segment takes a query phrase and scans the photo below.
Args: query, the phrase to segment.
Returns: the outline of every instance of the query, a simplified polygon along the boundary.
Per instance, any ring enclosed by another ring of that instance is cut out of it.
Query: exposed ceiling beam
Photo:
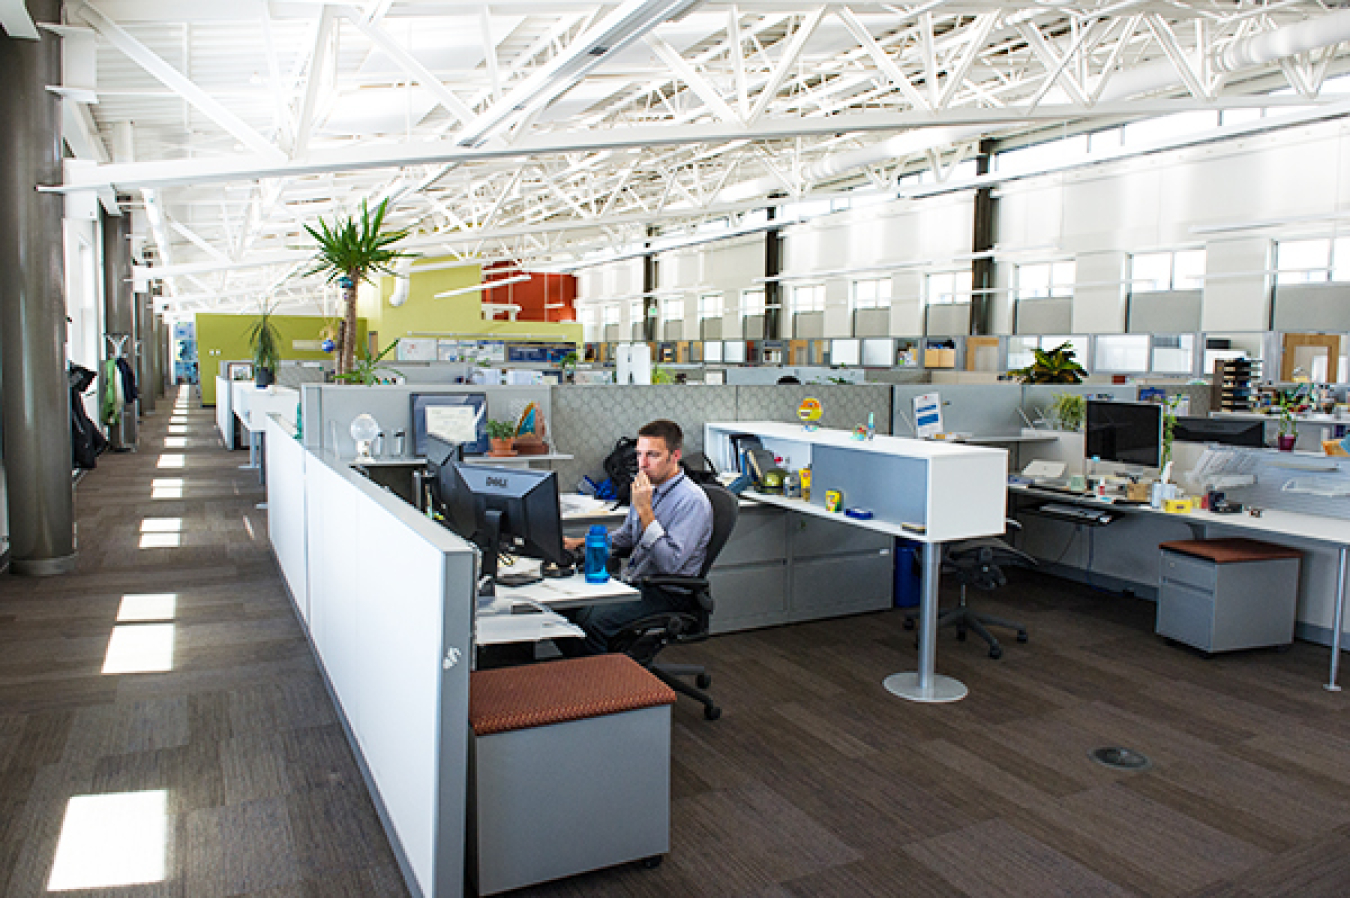
[[[1345,115],[1344,102],[1319,101],[1313,104],[1301,97],[1244,96],[1219,98],[1204,104],[1191,98],[1102,103],[1089,110],[1067,105],[1041,106],[1030,113],[1012,106],[998,109],[966,108],[947,110],[939,117],[918,113],[865,112],[796,119],[766,119],[751,130],[715,122],[670,127],[658,125],[609,130],[551,133],[526,136],[510,146],[463,147],[447,141],[379,145],[363,144],[335,150],[314,151],[308,159],[278,163],[266,158],[243,156],[103,165],[68,173],[66,184],[40,186],[39,190],[65,192],[112,184],[127,189],[145,186],[177,186],[272,177],[290,177],[440,163],[515,159],[566,153],[745,140],[772,140],[853,133],[898,132],[922,128],[977,125],[993,131],[1010,126],[1101,118],[1157,116],[1198,109],[1308,107],[1312,120]]]
[[[77,4],[73,12],[82,18],[122,53],[176,93],[191,105],[261,157],[276,160],[284,160],[286,155],[250,126],[136,39],[91,3],[83,2]]]

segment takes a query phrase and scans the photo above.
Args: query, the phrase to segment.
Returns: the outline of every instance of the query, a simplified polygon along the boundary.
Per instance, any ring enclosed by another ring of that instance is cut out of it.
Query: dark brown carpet
[[[1350,895],[1350,698],[1324,691],[1328,650],[1310,645],[1207,659],[1152,636],[1152,604],[1024,573],[1005,591],[972,597],[983,609],[1025,622],[1033,639],[991,662],[978,642],[939,636],[938,670],[965,681],[972,695],[955,705],[919,706],[893,698],[879,685],[886,674],[914,668],[915,650],[898,614],[886,613],[716,638],[670,657],[709,664],[725,717],[711,724],[686,700],[674,711],[672,852],[658,870],[622,867],[523,891],[528,896],[839,896],[1185,896],[1189,898]],[[210,410],[190,410],[184,469],[158,468],[172,400],[144,420],[140,453],[104,457],[77,489],[81,552],[78,574],[40,582],[0,576],[0,896],[34,896],[45,892],[65,808],[72,795],[169,789],[169,878],[163,883],[75,893],[113,896],[397,896],[407,894],[271,559],[256,474],[238,469],[247,454],[220,449]],[[174,664],[170,673],[101,674],[108,642],[123,595],[176,592]],[[1148,754],[1155,766],[1144,773],[1113,772],[1088,760],[1089,749],[1121,744]],[[144,519],[182,518],[181,546],[139,549]],[[161,496],[175,478],[183,479],[183,498],[150,498],[157,479]]]

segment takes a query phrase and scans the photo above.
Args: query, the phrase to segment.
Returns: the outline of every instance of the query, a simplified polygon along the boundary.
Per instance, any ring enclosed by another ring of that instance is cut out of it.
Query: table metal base
[[[939,674],[931,674],[927,689],[919,687],[920,675],[918,671],[897,673],[886,677],[882,684],[888,692],[905,699],[918,702],[933,703],[946,703],[961,700],[968,694],[968,689],[959,681],[954,678]]]

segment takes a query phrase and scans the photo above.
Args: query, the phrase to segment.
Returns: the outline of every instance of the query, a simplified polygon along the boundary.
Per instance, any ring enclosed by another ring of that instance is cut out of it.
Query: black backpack
[[[636,440],[630,437],[624,436],[617,441],[613,449],[603,461],[603,467],[605,474],[613,484],[616,498],[621,505],[628,505],[631,497],[631,484],[639,470],[637,458]]]

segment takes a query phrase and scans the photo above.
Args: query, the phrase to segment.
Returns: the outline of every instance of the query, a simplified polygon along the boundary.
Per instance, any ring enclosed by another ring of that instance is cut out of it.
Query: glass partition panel
[[[860,341],[856,339],[836,339],[831,341],[830,354],[830,365],[860,365]]]
[[[893,342],[890,338],[868,338],[862,340],[862,364],[867,366],[882,367],[891,367],[895,362]]]
[[[736,364],[744,364],[746,357],[746,350],[744,341],[725,341],[723,344],[723,361]]]
[[[1110,372],[1142,373],[1149,370],[1149,334],[1101,335],[1096,338],[1095,367],[1097,371]]]
[[[703,345],[703,361],[708,362],[720,362],[724,360],[723,343],[719,341],[705,341]]]
[[[1191,334],[1153,336],[1151,370],[1158,373],[1179,374],[1188,374],[1193,371],[1195,351],[1195,336]]]
[[[1262,359],[1263,334],[1259,332],[1224,334],[1205,334],[1204,366],[1202,371],[1206,374],[1212,374],[1215,361],[1219,359],[1239,359],[1243,358]],[[1276,377],[1278,372],[1270,371],[1262,371],[1264,377]]]

